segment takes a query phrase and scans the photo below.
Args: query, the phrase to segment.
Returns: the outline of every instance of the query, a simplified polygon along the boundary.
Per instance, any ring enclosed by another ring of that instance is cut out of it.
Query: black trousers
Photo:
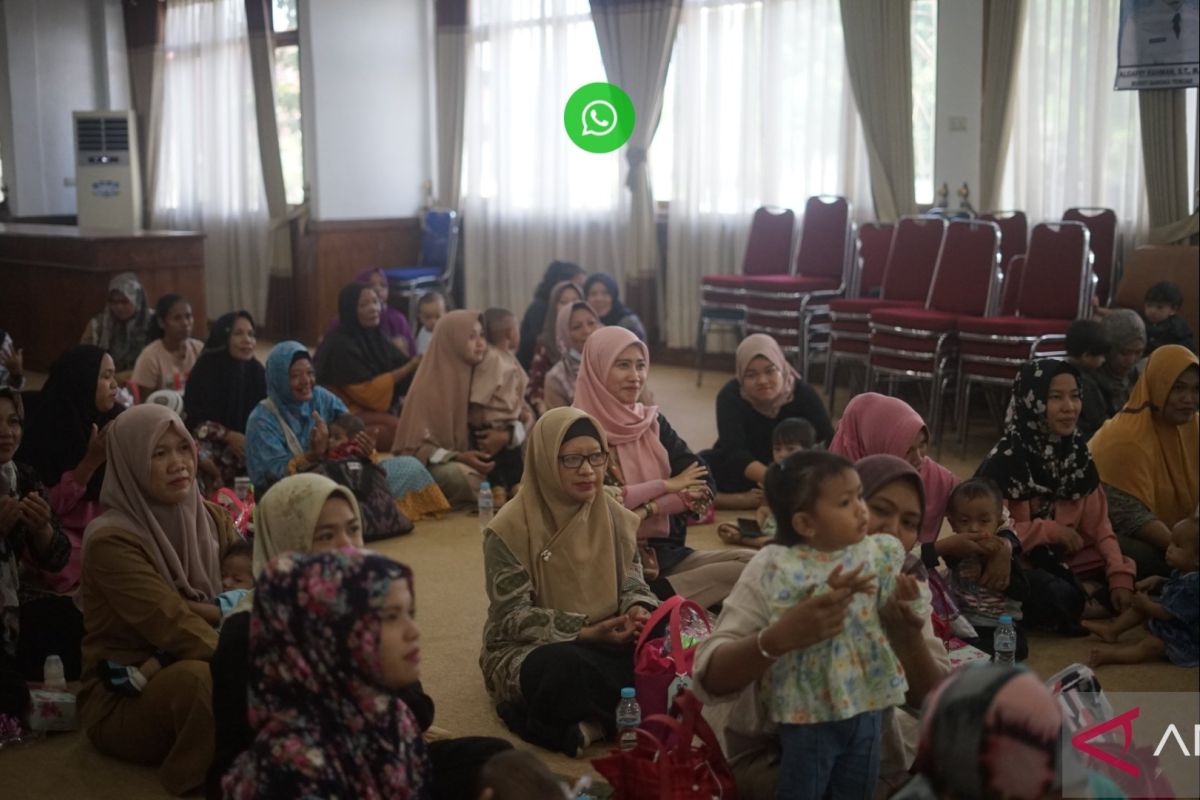
[[[523,475],[523,451],[519,448],[510,449],[506,448],[493,457],[494,467],[486,477],[492,486],[502,486],[511,493],[512,489],[521,482]]]
[[[728,460],[720,451],[713,449],[706,449],[697,454],[707,465],[719,492],[733,493],[744,492],[753,489],[756,485],[745,477],[744,472]]]
[[[506,740],[492,737],[463,737],[432,742],[427,746],[432,775],[432,800],[477,800],[480,794],[479,775],[486,762],[496,754],[512,749],[512,745]]]
[[[521,667],[520,682],[524,702],[520,707],[501,710],[501,716],[511,729],[524,740],[547,749],[573,754],[578,723],[584,721],[603,724],[607,737],[615,738],[615,712],[622,688],[633,686],[633,647],[613,649],[572,641],[544,645],[529,653]]]
[[[0,650],[0,714],[6,714],[21,719],[29,703],[29,694],[25,679],[17,667],[15,661],[4,652]]]
[[[84,632],[82,615],[70,596],[48,596],[23,603],[20,608],[20,636],[17,655],[17,666],[28,681],[40,682],[43,678],[43,668],[46,657],[50,655],[59,655],[63,663],[65,678],[69,681],[79,680],[81,670],[81,643]]]

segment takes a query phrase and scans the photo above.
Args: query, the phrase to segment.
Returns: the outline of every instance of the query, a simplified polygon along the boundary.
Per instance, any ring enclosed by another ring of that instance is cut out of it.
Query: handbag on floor
[[[592,760],[593,766],[613,788],[615,800],[689,800],[717,798],[721,800],[736,800],[736,789],[734,780],[714,732],[701,715],[701,703],[690,690],[684,689],[677,695],[672,715],[656,714],[644,718],[642,726],[636,729],[637,741],[631,750],[614,749],[608,755]]]
[[[692,686],[692,671],[696,645],[712,632],[712,624],[706,611],[696,603],[677,595],[668,599],[657,608],[644,625],[634,652],[635,671],[634,680],[638,702],[644,715],[661,714],[666,713],[678,691]],[[648,638],[663,619],[668,619],[667,635],[654,639]]]

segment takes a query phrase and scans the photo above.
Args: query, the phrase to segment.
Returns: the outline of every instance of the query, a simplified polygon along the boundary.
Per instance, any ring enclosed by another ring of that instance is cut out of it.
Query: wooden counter
[[[64,349],[78,342],[89,319],[105,307],[109,280],[118,273],[132,271],[140,277],[151,306],[164,293],[176,292],[189,298],[196,319],[194,337],[203,338],[206,331],[204,235],[196,232],[148,231],[129,233],[82,229],[71,226],[23,224],[0,224],[0,327],[10,333],[17,347],[24,348],[25,368],[43,372]]]

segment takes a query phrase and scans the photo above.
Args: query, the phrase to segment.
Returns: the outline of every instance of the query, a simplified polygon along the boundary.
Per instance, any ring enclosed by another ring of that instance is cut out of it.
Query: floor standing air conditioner
[[[76,178],[78,225],[83,228],[136,231],[142,228],[142,193],[134,112],[124,111],[73,112],[76,154]]]

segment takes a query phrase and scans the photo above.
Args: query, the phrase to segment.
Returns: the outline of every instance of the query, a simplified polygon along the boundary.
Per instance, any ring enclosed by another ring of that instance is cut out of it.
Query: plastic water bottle
[[[478,493],[478,499],[477,504],[480,530],[482,531],[488,527],[492,521],[494,510],[494,503],[491,486],[487,480],[481,482]]]
[[[43,669],[43,684],[47,689],[58,690],[62,691],[67,689],[62,659],[57,655],[50,655],[46,657]]]
[[[616,722],[618,733],[618,743],[621,750],[633,750],[637,742],[636,729],[641,724],[641,710],[635,696],[635,689],[631,687],[621,689],[621,699],[616,710]]]
[[[1005,665],[1014,665],[1017,642],[1016,633],[1011,615],[1000,615],[999,625],[995,630],[993,640],[994,652],[993,659],[994,663]]]

